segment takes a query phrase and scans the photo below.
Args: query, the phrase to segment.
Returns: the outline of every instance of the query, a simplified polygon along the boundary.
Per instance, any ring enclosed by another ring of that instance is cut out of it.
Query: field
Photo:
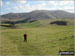
[[[59,50],[61,49],[63,51],[74,51],[74,20],[67,19],[63,20],[68,22],[68,25],[66,26],[52,25],[48,24],[51,22],[56,20],[40,20],[36,22],[28,23],[17,24],[15,25],[19,27],[16,28],[11,28],[5,27],[1,27],[1,54],[4,55],[46,55],[44,54],[51,55],[58,55]],[[27,44],[25,41],[24,43],[24,38],[23,36],[26,32],[28,35],[28,39]],[[58,18],[57,20],[59,20]]]

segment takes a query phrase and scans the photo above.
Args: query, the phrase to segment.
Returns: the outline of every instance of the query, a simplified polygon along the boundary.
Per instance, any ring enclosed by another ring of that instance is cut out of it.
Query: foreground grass
[[[46,27],[29,28],[15,29],[6,29],[8,30],[5,29],[1,31],[1,38],[2,36],[1,41],[2,44],[1,45],[2,50],[1,51],[2,55],[36,55],[45,54],[54,55],[58,55],[59,49],[61,49],[63,51],[73,51],[74,49],[74,26],[68,25],[70,26],[58,26],[54,25],[52,26],[53,25]],[[28,35],[28,41],[26,44],[23,40],[23,34],[24,34],[27,33]]]

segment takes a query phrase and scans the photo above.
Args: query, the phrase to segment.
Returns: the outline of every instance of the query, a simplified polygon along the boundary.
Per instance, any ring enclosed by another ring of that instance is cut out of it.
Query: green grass
[[[29,23],[30,22],[26,23],[16,24],[16,26],[26,27],[30,28],[35,27],[39,27],[40,26],[40,22],[38,21],[33,22]]]
[[[29,23],[21,25],[19,23],[19,27],[20,25],[21,27],[17,29],[18,28],[13,29],[9,28],[11,29],[2,29],[1,34],[2,39],[1,37],[1,44],[2,42],[1,46],[1,50],[2,48],[1,53],[3,55],[39,55],[43,54],[46,55],[44,54],[51,55],[58,55],[59,49],[61,49],[63,51],[74,51],[74,26],[72,24],[73,24],[71,20],[70,20],[69,24],[71,21],[71,24],[70,25],[66,26],[51,25],[49,25],[49,20],[44,21],[46,20],[40,20],[40,25],[39,22],[34,22],[29,24]],[[25,43],[23,38],[24,38],[23,36],[26,32],[28,35],[28,41],[29,42]]]

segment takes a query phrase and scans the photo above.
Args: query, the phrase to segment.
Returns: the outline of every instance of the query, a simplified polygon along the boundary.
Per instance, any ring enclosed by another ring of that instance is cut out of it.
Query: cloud
[[[10,2],[6,2],[5,4],[6,6],[10,5]]]
[[[29,12],[35,10],[46,10],[47,8],[46,7],[46,3],[43,3],[39,4],[30,6],[30,4],[26,4],[24,8],[24,10]],[[26,10],[26,8],[27,8],[27,9]]]
[[[53,7],[50,9],[55,10],[64,10],[70,12],[74,12],[74,1],[49,1],[49,6],[51,3]]]
[[[0,6],[4,5],[3,4],[2,0],[0,0]]]
[[[26,0],[13,0],[15,3],[24,4],[26,3]]]
[[[35,10],[41,10],[46,8],[46,3],[42,3],[38,5],[33,5],[31,8]]]
[[[59,4],[55,1],[49,1],[49,4],[52,4],[54,6],[58,6]]]
[[[19,11],[23,11],[23,12],[29,12],[34,10],[64,10],[64,11],[68,11],[68,12],[74,12],[74,5],[73,4],[75,3],[73,1],[48,1],[48,3],[46,3],[45,1],[41,2],[40,4],[32,5],[30,3],[25,3],[26,0],[13,0],[21,4],[23,4],[23,5],[14,6],[12,8],[7,8],[11,10],[19,10]],[[9,3],[6,3],[9,4]],[[24,1],[24,2],[23,1]],[[24,3],[24,4],[23,3]]]
[[[50,1],[48,2],[54,6],[59,6],[70,5],[74,5],[74,1]]]
[[[11,9],[16,10],[18,10],[21,9],[16,6],[15,6]]]
[[[60,4],[59,5],[63,6],[64,5],[74,5],[74,1],[62,1],[58,3]]]
[[[7,8],[7,10],[19,10],[21,9],[17,6],[15,6],[11,8]]]
[[[14,10],[22,10],[26,12],[29,12],[35,10],[39,10],[46,9],[45,6],[46,8],[46,3],[42,3],[38,5],[39,4],[35,5],[32,5],[31,7],[31,5],[27,3],[28,4],[23,5],[15,6],[11,8],[9,8],[7,9]]]
[[[67,6],[66,6],[61,9],[69,12],[74,12],[74,6],[69,7]]]

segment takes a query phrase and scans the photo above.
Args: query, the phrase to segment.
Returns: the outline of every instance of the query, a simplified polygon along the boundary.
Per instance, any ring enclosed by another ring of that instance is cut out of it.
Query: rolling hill
[[[7,22],[7,20],[10,24],[3,24],[1,24],[5,26],[1,26],[1,48],[0,46],[1,50],[1,55],[25,55],[25,56],[30,55],[48,55],[59,56],[59,52],[60,50],[63,51],[75,51],[74,48],[74,19],[72,19],[74,15],[74,13],[70,13],[63,11],[55,11],[39,10],[35,10],[37,11],[33,11],[29,13],[10,13],[5,15],[1,15],[1,20],[3,20]],[[54,24],[54,25],[49,24],[52,22],[54,22],[55,21],[64,21],[68,22],[66,27],[64,24],[63,26]],[[15,20],[15,23],[21,23],[19,24],[15,24],[15,27],[4,27],[7,26],[12,26],[10,25],[11,23],[12,25],[12,21],[8,21],[9,20]],[[27,43],[24,42],[24,38],[23,36],[26,32],[27,36],[28,34]],[[65,19],[68,18],[70,19]],[[45,19],[47,20],[44,20]],[[28,23],[25,23],[26,22]]]
[[[7,21],[5,20],[9,21],[12,20],[13,21],[14,20],[19,22],[26,21],[24,22],[28,21],[27,22],[29,21],[36,20],[49,19],[63,19],[67,18],[72,19],[74,18],[75,13],[70,13],[65,11],[59,10],[52,11],[54,10],[51,11],[47,10],[37,10],[27,13],[10,13],[3,15],[0,16],[2,21]]]

